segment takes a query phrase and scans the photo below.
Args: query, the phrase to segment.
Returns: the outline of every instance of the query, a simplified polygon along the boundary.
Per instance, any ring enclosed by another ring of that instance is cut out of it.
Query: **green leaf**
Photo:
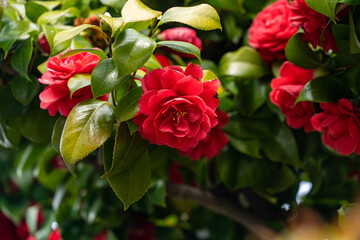
[[[330,18],[334,23],[335,21],[335,11],[337,3],[337,0],[305,0],[306,4],[314,10],[325,15]]]
[[[301,101],[324,102],[336,102],[342,98],[351,98],[353,97],[350,89],[342,80],[335,77],[329,76],[331,77],[324,77],[316,78],[312,80],[305,85],[303,89],[300,93],[296,101],[297,102]]]
[[[122,123],[120,122],[126,121],[134,117],[134,116],[139,110],[138,103],[140,98],[142,94],[142,87],[137,87],[132,89],[123,96],[116,107],[115,112],[117,122]]]
[[[32,56],[33,52],[32,40],[31,38],[27,38],[26,40],[21,41],[21,42],[11,57],[10,61],[13,68],[22,76],[28,78],[28,66]]]
[[[51,142],[54,149],[60,154],[60,143],[63,130],[65,125],[66,119],[64,116],[59,116],[55,123],[52,134],[51,138]]]
[[[63,181],[65,176],[69,175],[67,171],[60,171],[57,169],[52,167],[51,162],[54,156],[58,155],[51,145],[48,145],[41,155],[38,160],[38,174],[37,178],[42,185],[48,189],[49,189],[54,192]]]
[[[260,80],[257,79],[252,81],[242,83],[238,88],[239,89],[239,93],[236,97],[236,101],[237,107],[242,115],[250,117],[251,116],[265,103],[267,95],[266,88],[266,84]]]
[[[6,126],[1,122],[0,123],[0,147],[7,149],[12,148],[14,147],[9,138],[8,134],[6,130]]]
[[[149,187],[151,178],[151,174],[150,159],[147,151],[135,160],[134,164],[127,170],[108,178],[107,179],[114,192],[123,203],[124,205],[124,210],[127,210],[131,204],[139,200],[147,191]],[[106,164],[105,164],[105,171],[107,171]]]
[[[96,100],[86,100],[75,106],[70,113],[66,121],[60,143],[60,148],[63,159],[70,164],[74,164],[101,146],[110,136],[113,129],[114,119],[114,107],[107,102]]]
[[[249,47],[245,46],[240,48],[234,52],[230,52],[224,55],[221,59],[219,65],[219,70],[221,75],[237,77],[243,79],[254,79],[262,77],[268,73],[268,69],[266,64],[256,50]]]
[[[41,25],[43,30],[45,34],[45,36],[49,44],[51,52],[52,55],[54,51],[53,49],[54,47],[53,40],[57,32],[61,31],[60,30],[54,27],[49,25],[44,24],[42,25]]]
[[[121,11],[121,13],[122,17],[125,22],[134,22],[145,21],[160,17],[162,14],[162,12],[154,10],[148,7],[139,0],[128,0],[123,7]]]
[[[37,94],[39,89],[39,84],[38,80],[34,77],[31,77],[31,81],[28,81],[25,77],[19,76],[15,76],[17,77],[14,77],[10,86],[11,87],[11,91],[15,99],[19,101],[23,106],[27,106]]]
[[[52,10],[61,4],[61,1],[32,1],[30,2],[35,3],[37,4],[45,7],[49,10]]]
[[[124,19],[123,21],[122,17],[113,17],[105,15],[100,14],[99,16],[101,19],[103,21],[110,26],[111,30],[111,37],[114,37],[115,33],[124,26]]]
[[[118,35],[113,46],[113,56],[115,64],[118,70],[119,77],[126,74],[130,74],[138,69],[144,65],[148,60],[151,56],[156,47],[156,42],[152,39],[143,35],[140,33],[132,29],[127,29]]]
[[[134,135],[130,135],[130,132],[126,123],[123,123],[119,125],[115,139],[112,163],[108,170],[102,177],[110,177],[115,175],[121,172],[126,171],[131,168],[138,158],[142,156],[146,150],[147,147],[146,142],[140,135],[139,133],[135,133]]]
[[[29,232],[32,236],[34,236],[37,228],[38,217],[39,215],[39,210],[40,210],[38,206],[29,206],[31,207],[27,208],[25,215],[26,225],[28,226]]]
[[[100,31],[103,35],[103,32],[100,27],[93,25],[87,24],[84,24],[77,26],[60,32],[56,34],[53,40],[54,47],[55,47],[61,43],[74,38],[74,37],[78,35],[83,31],[90,28],[93,29]],[[106,38],[104,35],[104,39],[106,40]]]
[[[29,108],[25,114],[21,117],[20,128],[22,134],[28,139],[33,142],[40,143],[47,143],[51,141],[52,130],[55,123],[56,119],[55,117],[51,117],[48,113],[48,111],[44,110],[39,107],[39,99],[31,103]]]
[[[25,173],[25,172],[34,167],[40,157],[43,153],[46,147],[46,145],[42,145],[30,143],[24,148],[23,148],[17,156],[15,160],[15,164],[16,174],[19,178],[22,178]]]
[[[200,49],[194,45],[190,43],[181,41],[161,41],[157,43],[157,47],[166,47],[182,53],[185,53],[194,55],[200,62],[201,65],[201,56]]]
[[[349,32],[350,30],[349,40],[350,54],[353,54],[360,53],[360,42],[357,35],[356,30],[356,28],[354,24],[353,15],[351,11],[350,10],[349,17]]]
[[[164,13],[159,24],[159,25],[170,22],[179,22],[201,30],[211,30],[218,29],[222,30],[221,24],[220,22],[220,18],[218,14],[214,8],[207,4],[201,4],[196,6],[190,7],[175,7],[171,8]]]
[[[106,54],[102,51],[104,50],[98,49],[86,48],[84,49],[73,49],[63,54],[61,58],[63,58],[75,55],[81,52],[88,52],[93,54],[97,56],[102,60],[104,60],[108,58]]]
[[[25,9],[27,17],[33,22],[36,23],[37,19],[44,13],[48,11],[48,8],[40,4],[35,1],[25,2]]]
[[[265,155],[271,160],[276,162],[280,162],[293,165],[293,166],[300,167],[303,165],[300,161],[297,147],[295,139],[290,129],[286,125],[282,125],[278,131],[274,132],[273,138],[267,139],[263,139],[261,142],[261,146],[263,150]]]
[[[209,70],[203,70],[203,78],[200,80],[203,82],[216,79],[219,79],[215,73]],[[218,91],[217,90],[218,96],[221,96],[223,94],[224,90],[222,85],[220,81],[220,85]]]
[[[118,81],[118,72],[115,66],[113,59],[106,59],[98,64],[94,69],[92,73],[91,80],[91,88],[94,98],[98,98],[98,97],[110,92],[114,89],[119,85],[120,81]]]
[[[2,48],[3,49],[5,54],[4,59],[7,55],[10,48],[15,41],[20,38],[32,32],[37,31],[38,31],[38,27],[34,24],[28,21],[22,20],[23,21],[16,22],[12,21],[5,25],[5,27],[1,30],[0,35],[0,48]]]
[[[342,3],[350,5],[358,5],[359,3],[359,1],[357,0],[338,0],[339,3]]]
[[[249,156],[256,158],[262,158],[261,154],[260,153],[260,139],[255,139],[257,138],[251,139],[244,139],[246,138],[241,139],[234,137],[229,134],[228,135],[229,141],[232,146],[238,151]]]
[[[100,0],[100,2],[104,5],[112,7],[116,12],[119,12],[119,8],[120,10],[124,5],[126,1],[127,0]]]
[[[286,46],[285,53],[288,60],[294,64],[300,67],[307,69],[314,69],[322,65],[321,60],[321,56],[320,52],[314,52],[310,47],[308,43],[304,41],[301,37],[302,33],[297,33],[291,37]]]
[[[51,25],[55,25],[58,23],[62,23],[65,18],[70,15],[71,16],[79,17],[80,16],[80,12],[77,8],[73,7],[72,7],[65,10],[56,10],[43,13],[37,20],[38,25],[48,24]]]
[[[74,93],[78,90],[91,84],[91,74],[77,74],[75,75],[69,79],[67,85],[69,89],[71,94],[70,97],[71,98]]]
[[[258,164],[256,159],[253,159],[246,156],[241,155],[234,155],[235,153],[228,151],[223,154],[219,155],[216,161],[216,167],[219,171],[221,179],[225,184],[231,191],[241,188],[249,187],[253,186],[256,179],[260,178],[258,171],[256,168]],[[235,158],[234,156],[239,156]]]
[[[2,22],[2,18],[4,14],[5,8],[6,7],[4,2],[1,0],[0,3],[0,23]],[[0,31],[1,29],[1,24],[0,25]]]
[[[150,185],[150,189],[148,193],[150,201],[155,204],[162,207],[166,207],[166,185],[164,180],[160,179],[159,180],[153,181],[152,182]]]

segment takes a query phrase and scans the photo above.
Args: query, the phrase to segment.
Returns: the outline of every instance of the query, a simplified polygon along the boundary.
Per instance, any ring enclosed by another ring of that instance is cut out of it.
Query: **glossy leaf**
[[[4,59],[7,55],[10,48],[15,41],[23,36],[24,36],[29,33],[34,31],[38,31],[38,27],[34,24],[24,20],[22,21],[17,22],[11,21],[10,23],[6,24],[4,28],[1,30],[0,35],[0,48],[2,48],[3,49],[5,54]]]
[[[323,77],[317,78],[312,80],[305,85],[303,89],[300,93],[296,101],[298,102],[301,101],[326,102],[336,102],[342,98],[352,98],[352,94],[349,88],[342,80],[335,77]]]
[[[265,63],[261,57],[255,49],[245,46],[240,48],[236,51],[227,53],[221,58],[219,65],[219,70],[221,75],[230,76],[236,77],[244,79],[254,79],[262,77],[268,73],[268,69]]]
[[[151,56],[156,46],[156,42],[152,39],[143,35],[140,33],[132,29],[126,29],[117,37],[113,46],[113,56],[115,64],[118,70],[119,77],[126,74],[130,74],[138,69],[144,65],[148,60]]]
[[[114,119],[114,107],[107,102],[96,100],[86,100],[75,106],[70,113],[66,121],[60,143],[60,148],[62,157],[67,163],[74,164],[101,146],[110,136],[113,129]]]
[[[314,10],[325,15],[330,18],[334,23],[335,21],[335,11],[337,3],[338,0],[305,0],[306,4]]]
[[[359,3],[359,1],[357,0],[338,0],[339,3],[342,3],[350,5],[358,5]]]
[[[103,176],[104,177],[110,177],[122,172],[126,171],[132,167],[138,158],[142,156],[146,150],[146,141],[137,133],[133,135],[130,135],[130,132],[126,123],[119,124],[119,126],[116,134],[113,155],[111,166]]]
[[[138,103],[140,98],[142,94],[142,89],[141,87],[137,87],[132,89],[127,93],[123,96],[116,107],[115,112],[116,118],[118,123],[125,121],[126,121],[134,117],[134,116],[139,110]]]
[[[15,99],[20,102],[23,106],[27,106],[37,94],[39,89],[39,84],[38,80],[34,77],[31,78],[31,81],[29,81],[25,78],[21,76],[17,76],[15,77],[14,77],[10,86],[11,87],[11,91]]]
[[[16,49],[12,56],[11,57],[10,61],[13,68],[22,76],[27,78],[28,76],[28,66],[30,62],[33,52],[32,40],[31,38],[27,38],[27,39],[22,41]]]
[[[218,29],[222,30],[221,24],[220,22],[220,18],[218,14],[214,8],[207,4],[201,4],[196,6],[190,7],[175,7],[171,8],[164,13],[159,24],[162,24],[170,22],[179,22],[201,30],[211,30]]]
[[[88,52],[93,54],[97,56],[102,60],[104,60],[108,58],[106,54],[100,49],[84,48],[86,49],[73,49],[63,54],[61,58],[63,58],[75,55],[78,53],[83,52]]]
[[[51,140],[52,145],[55,150],[60,154],[60,143],[63,130],[65,125],[66,119],[65,117],[61,116],[59,116],[55,123],[52,133]]]
[[[120,81],[118,81],[118,72],[115,66],[113,59],[106,59],[98,64],[94,69],[92,73],[91,80],[91,88],[94,98],[96,98],[110,92],[118,86]]]
[[[60,32],[56,34],[53,40],[54,44],[54,48],[55,47],[61,43],[71,39],[78,35],[83,31],[90,28],[93,29],[100,31],[102,33],[103,33],[100,27],[93,25],[87,24],[84,24],[77,26]]]
[[[247,139],[243,138],[244,139],[233,137],[229,134],[228,135],[229,141],[232,146],[238,151],[251,157],[258,158],[262,158],[261,154],[260,153],[260,139],[252,138]]]
[[[152,181],[152,182],[150,185],[150,189],[148,193],[149,199],[151,202],[157,205],[162,207],[166,207],[166,184],[164,180],[160,179],[156,181]]]
[[[100,0],[100,2],[104,5],[112,7],[117,13],[124,5],[126,1],[127,0]]]
[[[118,197],[124,204],[124,210],[127,210],[130,206],[132,204],[140,199],[147,191],[149,187],[151,178],[151,174],[150,159],[147,151],[141,155],[128,170],[119,173],[111,177],[107,178],[113,190]],[[105,164],[105,169],[107,172],[106,164]]]
[[[0,123],[0,147],[7,149],[12,148],[13,146],[13,144],[12,144],[6,131],[6,127],[1,121]]]
[[[301,37],[302,33],[297,33],[291,37],[286,46],[285,53],[288,60],[294,64],[300,67],[307,69],[314,69],[322,65],[321,60],[321,56],[319,52],[314,52],[310,47],[308,43],[304,41]]]
[[[123,7],[121,11],[121,14],[125,22],[134,22],[145,21],[160,17],[162,13],[163,12],[154,10],[148,7],[139,0],[128,0]]]
[[[200,62],[201,64],[201,56],[200,49],[194,45],[190,43],[181,41],[159,41],[161,42],[157,42],[157,47],[166,47],[182,53],[185,53],[194,55]]]
[[[75,75],[69,79],[67,84],[70,91],[70,97],[78,90],[91,84],[91,74],[77,74]]]

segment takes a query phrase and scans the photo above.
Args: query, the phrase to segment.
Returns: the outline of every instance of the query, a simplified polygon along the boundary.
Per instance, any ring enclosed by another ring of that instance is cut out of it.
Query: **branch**
[[[192,202],[197,203],[209,209],[226,216],[247,228],[250,231],[260,239],[265,240],[273,240],[278,238],[277,233],[273,230],[265,225],[265,223],[250,213],[244,210],[240,205],[233,202],[221,196],[214,195],[214,194],[208,191],[203,190],[184,185],[181,185],[168,182],[166,188],[166,192],[168,196],[181,199],[188,200]]]

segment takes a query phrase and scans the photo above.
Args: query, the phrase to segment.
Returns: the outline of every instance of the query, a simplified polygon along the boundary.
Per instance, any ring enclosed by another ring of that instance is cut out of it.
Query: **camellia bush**
[[[45,1],[1,0],[0,8],[0,240],[40,240],[81,239],[108,240],[197,239],[201,240],[264,239],[359,239],[360,211],[358,197],[360,169],[360,2],[355,0],[207,0],[167,0],[67,0]]]

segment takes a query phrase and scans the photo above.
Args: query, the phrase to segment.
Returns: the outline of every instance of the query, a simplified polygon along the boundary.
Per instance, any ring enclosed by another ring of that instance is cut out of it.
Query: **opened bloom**
[[[202,48],[202,43],[201,39],[197,37],[197,35],[196,31],[190,28],[184,27],[176,27],[178,28],[173,28],[165,30],[157,36],[162,40],[167,41],[181,41],[190,43],[196,46],[201,52]],[[188,54],[175,51],[171,49],[166,48],[168,51],[173,52],[179,55],[180,56],[187,58],[195,58],[195,56],[191,54]]]
[[[322,140],[324,144],[335,150],[340,154],[347,156],[354,152],[360,155],[360,114],[358,108],[354,105],[347,99],[340,99],[337,104],[331,103],[321,103],[320,106],[323,110],[323,112],[314,115],[311,120],[314,128],[318,131],[323,133]]]
[[[218,123],[215,111],[219,103],[217,96],[217,91],[220,83],[218,79],[202,82],[203,72],[200,66],[190,63],[185,70],[177,66],[171,66],[154,70],[145,75],[142,80],[143,95],[141,97],[139,103],[139,111],[135,116],[133,120],[135,124],[139,126],[139,131],[141,135],[152,143],[160,145],[166,145],[184,151],[194,148],[199,142],[207,137],[211,129]]]
[[[305,84],[310,81],[313,77],[314,70],[309,70],[298,67],[291,63],[287,61],[280,67],[280,77],[276,78],[272,80],[271,85],[272,90],[270,94],[270,99],[275,105],[279,106],[282,112],[286,117],[286,121],[289,126],[293,128],[299,128],[304,127],[305,132],[310,132],[314,130],[311,121],[311,117],[314,115],[311,102],[299,102],[294,104],[297,98],[304,87]]]
[[[61,115],[68,116],[73,107],[82,101],[93,98],[90,86],[87,86],[76,91],[71,95],[67,84],[70,78],[77,74],[91,74],[94,68],[99,62],[100,58],[95,55],[87,52],[83,52],[72,56],[61,58],[63,54],[58,57],[55,56],[50,58],[47,64],[47,70],[38,81],[48,86],[39,95],[41,101],[39,106],[43,109],[48,109],[50,115],[53,116],[59,111]],[[98,99],[107,101],[109,95],[105,95],[98,98]]]
[[[275,59],[285,59],[285,48],[288,41],[296,32],[297,28],[291,25],[289,20],[292,15],[292,13],[289,8],[289,4],[287,0],[278,0],[261,11],[257,15],[249,29],[249,45],[253,47],[258,50],[263,59],[267,61],[272,61]]]
[[[194,149],[190,149],[187,151],[181,152],[182,155],[188,155],[191,159],[196,160],[200,159],[201,157],[212,158],[219,155],[220,151],[225,147],[228,142],[228,138],[222,130],[221,128],[227,124],[229,120],[229,118],[225,111],[217,110],[215,112],[218,117],[218,124],[214,127],[211,130],[207,137],[199,142],[199,143]]]
[[[303,39],[311,44],[315,48],[322,47],[325,52],[329,51],[330,49],[334,50],[338,49],[333,35],[331,26],[329,23],[330,19],[326,16],[314,10],[308,6],[304,0],[294,0],[290,2],[290,8],[293,14],[290,18],[291,24],[295,27],[304,29]]]

